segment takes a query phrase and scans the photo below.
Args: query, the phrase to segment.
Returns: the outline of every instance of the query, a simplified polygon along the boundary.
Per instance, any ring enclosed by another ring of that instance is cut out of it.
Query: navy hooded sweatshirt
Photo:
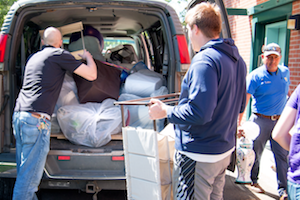
[[[235,134],[237,130],[237,123],[238,115],[244,111],[246,98],[246,75],[247,71],[245,63],[239,54],[238,50],[232,39],[218,39],[207,42],[194,57],[190,67],[183,80],[181,87],[181,93],[178,105],[168,109],[167,114],[169,122],[173,123],[176,135],[175,142],[175,149],[195,153],[215,155],[224,153],[235,146]]]

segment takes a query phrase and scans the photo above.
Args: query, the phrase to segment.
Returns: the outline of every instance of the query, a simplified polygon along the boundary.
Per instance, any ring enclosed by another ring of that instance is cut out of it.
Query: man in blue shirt
[[[262,48],[263,51],[262,58],[264,65],[256,69],[249,74],[247,78],[247,103],[252,95],[252,114],[249,120],[257,124],[260,128],[260,132],[257,138],[253,142],[253,148],[256,158],[251,173],[252,185],[254,189],[256,188],[260,193],[264,193],[264,191],[258,183],[259,168],[261,156],[266,144],[267,140],[270,140],[272,152],[274,153],[276,166],[278,185],[278,190],[280,197],[286,196],[287,180],[287,171],[288,167],[287,162],[287,158],[288,152],[281,147],[271,136],[272,131],[283,110],[286,103],[289,89],[290,79],[289,68],[279,64],[281,57],[281,49],[279,45],[275,43],[270,43]],[[238,121],[241,122],[243,114],[241,114]]]
[[[151,119],[156,119],[167,118],[169,122],[173,123],[176,136],[175,141],[175,145],[176,151],[174,160],[173,181],[174,199],[223,199],[223,190],[225,183],[225,172],[230,162],[231,155],[235,148],[235,135],[237,128],[237,124],[238,114],[243,112],[245,106],[246,92],[246,66],[235,45],[233,39],[223,39],[219,38],[222,23],[219,7],[208,2],[203,2],[190,9],[186,16],[189,32],[189,37],[194,51],[198,52],[194,57],[190,67],[183,80],[181,87],[181,95],[177,106],[168,106],[155,98],[151,100],[152,105],[149,108],[149,114]]]

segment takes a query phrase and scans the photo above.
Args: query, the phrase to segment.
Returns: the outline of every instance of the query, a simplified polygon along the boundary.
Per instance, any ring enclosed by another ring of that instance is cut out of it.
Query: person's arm
[[[249,101],[251,97],[251,94],[247,93],[246,96],[246,105],[245,103],[246,106],[243,113],[240,113],[238,119],[238,126],[240,126],[245,112],[246,112],[246,109]]]
[[[292,93],[290,89],[289,88],[288,95],[288,99],[290,97]]]
[[[74,69],[74,73],[90,81],[96,80],[97,78],[97,67],[94,61],[92,56],[89,52],[85,50],[83,54],[82,55],[78,55],[80,56],[87,61],[87,64],[82,63],[75,71]]]
[[[295,118],[296,118],[297,110],[294,108],[287,106],[286,106],[281,115],[273,130],[272,135],[273,139],[285,149],[289,151],[291,136],[289,133],[294,124]]]
[[[243,127],[242,129],[241,124],[244,114],[246,111],[247,106],[249,101],[251,97],[251,94],[247,93],[246,96],[246,104],[245,104],[246,106],[243,112],[239,114],[238,119],[238,127],[237,136],[238,138],[243,137],[245,137]]]

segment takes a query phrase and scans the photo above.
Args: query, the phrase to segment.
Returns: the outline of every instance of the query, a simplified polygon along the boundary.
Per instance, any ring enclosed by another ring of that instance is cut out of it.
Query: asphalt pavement
[[[274,157],[272,152],[270,149],[269,145],[267,145],[263,153],[261,161],[259,178],[258,182],[263,189],[266,190],[264,194],[254,192],[249,185],[241,184],[234,183],[238,173],[237,167],[234,173],[229,171],[226,172],[226,181],[224,191],[224,200],[275,200],[279,199],[277,191],[277,182],[276,173],[272,166],[275,166]]]
[[[256,193],[252,191],[249,185],[240,184],[236,184],[235,182],[238,172],[237,167],[234,173],[227,171],[226,174],[226,181],[224,191],[224,200],[275,200],[279,199],[277,192],[277,185],[276,172],[272,168],[275,164],[273,154],[270,149],[268,144],[263,153],[262,157],[260,173],[258,181],[262,188],[266,191],[265,194]],[[86,200],[93,199],[93,194],[80,193],[76,190],[42,190],[38,192],[40,200],[50,200],[57,199],[55,200],[76,199],[84,199]],[[102,191],[98,193],[98,200],[123,200],[127,199],[126,191]]]
[[[258,182],[261,186],[266,192],[263,194],[254,192],[249,185],[241,184],[236,184],[235,181],[238,173],[237,167],[234,173],[226,170],[226,181],[224,191],[224,200],[275,200],[279,199],[277,191],[277,185],[276,172],[272,168],[272,166],[275,166],[274,158],[273,154],[270,149],[269,145],[267,145],[263,153],[261,162],[259,178]],[[44,200],[50,200],[54,199],[58,200],[63,199],[93,199],[93,194],[80,193],[76,190],[40,190],[38,193],[39,199]],[[97,194],[99,200],[123,200],[127,199],[126,191],[102,191]]]

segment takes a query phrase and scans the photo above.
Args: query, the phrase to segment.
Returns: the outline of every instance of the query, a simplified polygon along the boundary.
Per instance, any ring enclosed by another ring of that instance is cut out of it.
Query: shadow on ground
[[[44,190],[39,190],[37,194],[39,200],[94,200],[93,195],[95,194],[90,194],[83,192],[78,191],[80,190],[67,190],[69,189],[64,190],[46,189],[42,189]],[[103,190],[99,192],[97,196],[97,200],[125,200],[127,199],[127,195],[126,191],[114,190]]]
[[[258,200],[262,199],[263,200],[262,198],[258,198],[252,191],[251,192],[250,185],[244,184],[236,184],[235,182],[235,178],[231,176],[227,175],[225,177],[226,181],[224,189],[223,197],[224,195],[224,200]],[[266,194],[260,194],[260,196],[262,195],[267,196],[271,198],[276,199],[279,197],[269,192],[264,193]]]

